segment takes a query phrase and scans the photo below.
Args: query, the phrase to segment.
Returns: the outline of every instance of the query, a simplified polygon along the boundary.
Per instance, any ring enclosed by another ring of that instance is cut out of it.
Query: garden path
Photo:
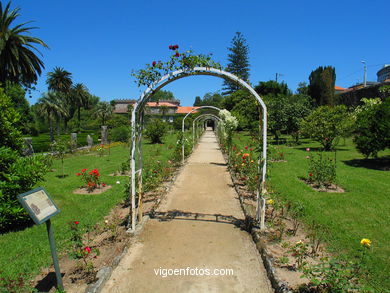
[[[273,292],[268,279],[260,256],[249,234],[240,228],[244,218],[237,195],[234,189],[223,157],[215,136],[213,132],[208,130],[201,138],[199,144],[178,176],[174,185],[154,217],[147,222],[143,230],[113,273],[103,289],[102,293],[113,292],[266,292]],[[203,269],[208,269],[212,272],[216,269],[233,269],[233,275],[229,276],[182,275],[186,273],[196,273],[196,268],[200,274]],[[183,274],[164,277],[158,273],[165,274],[164,269],[183,269],[176,272]]]

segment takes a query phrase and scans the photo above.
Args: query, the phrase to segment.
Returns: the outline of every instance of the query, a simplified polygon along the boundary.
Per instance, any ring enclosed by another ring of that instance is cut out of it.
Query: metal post
[[[58,257],[56,252],[56,248],[55,241],[50,219],[46,221],[46,224],[49,241],[51,252],[52,257],[55,270],[56,277],[57,283],[57,288],[61,289],[59,290],[64,290],[63,284],[62,282],[62,278],[59,266]]]
[[[367,83],[367,68],[366,61],[361,60],[363,61],[360,62],[364,64],[364,87],[366,87]]]

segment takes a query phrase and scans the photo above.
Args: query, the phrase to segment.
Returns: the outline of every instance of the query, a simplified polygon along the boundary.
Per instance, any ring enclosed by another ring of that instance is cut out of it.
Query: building
[[[162,100],[157,102],[147,102],[145,109],[145,114],[150,115],[156,115],[160,116],[165,121],[173,122],[175,115],[184,115],[190,112],[195,109],[199,107],[184,107],[180,106],[180,100]],[[134,104],[135,104],[136,100],[119,99],[114,101],[114,107],[113,114],[127,114]]]
[[[387,81],[385,80],[390,80],[390,64],[385,64],[384,67],[377,72],[377,81],[381,83],[382,82]]]
[[[339,86],[335,86],[334,89],[335,89],[335,93],[338,94],[343,92],[347,90],[348,89]]]

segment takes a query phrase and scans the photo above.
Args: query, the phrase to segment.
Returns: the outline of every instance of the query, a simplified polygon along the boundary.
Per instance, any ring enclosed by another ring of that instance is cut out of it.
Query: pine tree
[[[193,105],[194,107],[197,106],[201,106],[202,102],[201,98],[198,96],[195,98],[195,101]]]
[[[236,33],[232,40],[230,48],[227,49],[231,52],[228,55],[228,64],[225,70],[239,77],[245,81],[249,81],[249,61],[248,57],[249,49],[245,38],[240,32],[236,32]],[[231,81],[225,80],[223,86],[224,86],[223,91],[223,95],[228,95],[240,89],[240,86],[236,83]]]

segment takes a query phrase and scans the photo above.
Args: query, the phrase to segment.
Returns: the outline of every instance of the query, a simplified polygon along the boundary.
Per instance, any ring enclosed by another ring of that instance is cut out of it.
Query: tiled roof
[[[339,86],[336,86],[334,87],[336,91],[344,91],[347,89]]]
[[[180,105],[177,109],[176,114],[186,114],[190,112],[191,112],[191,110],[199,108],[197,107],[180,107]],[[194,113],[198,112],[196,111],[192,112]]]
[[[147,102],[147,106],[152,107],[158,107],[162,106],[173,107],[177,107],[177,104],[176,103],[164,102]]]

